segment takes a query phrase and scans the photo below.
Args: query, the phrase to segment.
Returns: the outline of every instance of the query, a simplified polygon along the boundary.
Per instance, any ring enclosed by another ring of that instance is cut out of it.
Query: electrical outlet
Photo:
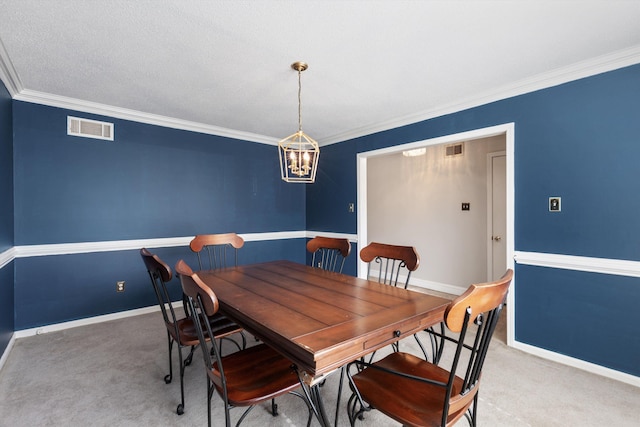
[[[464,211],[469,211],[470,209],[470,203],[466,202],[463,202],[461,205],[461,210]]]
[[[125,281],[118,281],[116,284],[116,291],[119,292],[124,292],[125,290]]]
[[[348,206],[348,212],[350,213],[354,213],[355,209],[354,203],[349,203]]]

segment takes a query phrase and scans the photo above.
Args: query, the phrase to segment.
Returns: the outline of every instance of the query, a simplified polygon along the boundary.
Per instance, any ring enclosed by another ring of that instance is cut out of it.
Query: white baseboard
[[[421,279],[417,279],[412,277],[409,286],[413,286],[435,291],[441,292],[457,296],[462,294],[467,288],[457,286],[443,283],[430,281]]]
[[[160,310],[159,305],[157,305],[137,309],[97,316],[65,322],[43,326],[15,331],[14,336],[16,339],[53,332],[104,322],[119,319],[155,312]],[[174,308],[182,305],[182,301],[173,302]]]
[[[0,371],[1,371],[5,363],[8,358],[11,351],[15,342],[16,337],[14,332],[8,344],[1,357],[0,358]]]
[[[436,291],[445,293],[453,295],[459,295],[463,293],[467,288],[463,288],[458,286],[453,285],[444,283],[415,278],[414,276],[411,276],[409,283],[409,287],[416,287]],[[380,271],[371,269],[369,276],[374,279],[372,280],[377,280]],[[405,275],[400,275],[398,279],[398,283],[404,284],[406,282],[407,276]]]
[[[527,344],[518,341],[514,341],[512,348],[555,362],[608,378],[635,386],[640,388],[640,377],[629,374],[575,358]]]

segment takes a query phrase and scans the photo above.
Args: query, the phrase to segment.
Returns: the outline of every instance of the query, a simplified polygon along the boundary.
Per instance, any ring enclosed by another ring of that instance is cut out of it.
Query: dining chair
[[[292,362],[285,358],[265,344],[259,344],[223,357],[217,346],[213,344],[209,350],[206,337],[211,333],[209,323],[201,322],[202,318],[215,315],[218,311],[219,303],[214,291],[199,278],[184,261],[180,260],[175,267],[181,281],[184,294],[187,296],[191,311],[194,315],[196,329],[202,350],[207,377],[207,395],[208,425],[211,426],[211,401],[214,391],[222,398],[225,409],[225,426],[231,427],[230,408],[235,407],[247,407],[237,422],[236,427],[241,423],[256,404],[271,400],[273,416],[278,415],[274,399],[279,396],[288,393],[298,396],[305,401],[309,410],[307,427],[310,425],[313,414],[308,398],[295,391],[301,384]]]
[[[171,268],[156,255],[150,252],[145,248],[141,248],[140,253],[148,272],[164,321],[167,333],[169,360],[169,373],[163,378],[166,384],[171,383],[173,377],[172,358],[172,353],[174,342],[177,346],[177,351],[179,359],[180,371],[181,402],[177,407],[176,411],[178,415],[183,415],[185,402],[184,393],[184,369],[191,364],[194,351],[199,342],[193,320],[187,316],[183,317],[178,316],[172,302],[169,291],[169,285],[173,277]],[[220,340],[242,331],[240,327],[223,316],[213,316],[208,319],[213,334],[214,338]],[[183,361],[183,348],[191,347],[188,355]],[[240,349],[245,347],[246,343],[243,336],[243,343],[242,347],[230,338],[229,341],[235,344]]]
[[[419,268],[420,258],[414,247],[385,244],[372,242],[360,251],[360,256],[361,260],[368,264],[367,273],[367,278],[371,280],[376,280],[380,283],[388,284],[397,287],[399,284],[406,289],[409,283],[411,273]]]
[[[350,255],[351,245],[348,239],[342,238],[335,238],[320,236],[316,236],[308,241],[306,247],[308,252],[312,254],[311,266],[330,271],[338,272],[342,272],[346,258]]]
[[[347,405],[350,422],[353,427],[357,419],[363,419],[365,412],[376,409],[403,425],[416,427],[429,426],[451,426],[464,415],[471,426],[476,426],[478,398],[481,375],[487,352],[513,276],[513,271],[509,269],[498,281],[473,284],[461,295],[452,301],[445,311],[444,321],[449,331],[457,335],[456,339],[449,336],[445,340],[456,343],[455,352],[448,369],[407,353],[395,352],[374,363],[355,361],[348,365],[347,372],[352,393]],[[353,366],[357,368],[356,373],[352,375]]]
[[[206,234],[196,235],[190,242],[190,248],[197,256],[199,270],[214,270],[234,266],[238,267],[238,252],[244,245],[244,239],[233,232],[232,233]],[[243,331],[241,334],[243,346],[246,346],[246,338]],[[184,304],[188,307],[185,295],[184,297]],[[218,314],[221,318],[225,315]]]
[[[394,286],[401,286],[407,289],[412,272],[417,270],[420,264],[420,258],[415,248],[411,246],[402,246],[372,242],[361,250],[360,259],[368,264],[367,273],[367,279],[376,280],[380,283],[388,284]],[[426,329],[431,346],[431,360],[436,364],[441,356],[443,349],[441,337],[444,333],[444,323],[436,326]],[[429,355],[417,334],[413,335],[426,360],[430,359]],[[391,344],[394,351],[399,351],[399,342]],[[434,332],[439,329],[438,333]]]
[[[244,246],[244,240],[235,233],[226,233],[222,234],[207,234],[197,235],[190,241],[190,249],[197,255],[199,270],[207,269],[213,270],[233,265],[238,266],[238,250]],[[233,257],[233,264],[227,259]],[[208,258],[208,264],[205,262]]]

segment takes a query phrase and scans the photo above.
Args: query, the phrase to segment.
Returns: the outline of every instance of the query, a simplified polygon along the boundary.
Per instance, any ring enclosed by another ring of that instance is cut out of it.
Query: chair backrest
[[[317,236],[307,242],[307,251],[312,253],[312,260],[311,265],[322,269],[337,272],[342,272],[344,266],[345,260],[349,255],[351,250],[351,245],[348,239],[344,238],[334,238]]]
[[[237,266],[238,262],[238,249],[242,248],[244,244],[244,240],[235,233],[225,233],[223,234],[211,234],[197,235],[190,243],[191,250],[197,254],[198,264],[200,270],[206,269],[213,270],[229,266],[227,259],[227,251],[233,252],[234,258],[234,265]],[[208,265],[204,264],[203,258],[209,260]],[[202,252],[206,252],[206,258],[204,253]]]
[[[406,290],[411,273],[417,269],[420,262],[420,258],[414,247],[408,246],[400,246],[373,242],[361,250],[360,257],[364,262],[368,263],[368,269],[367,278],[371,279],[374,272],[371,265],[376,265],[379,269],[377,272],[377,282],[398,286],[400,279],[405,279],[401,282]],[[406,273],[406,279],[399,274]]]
[[[203,354],[204,363],[207,373],[210,378],[217,386],[222,387],[225,394],[224,399],[227,400],[226,391],[226,382],[223,369],[220,351],[214,340],[213,343],[205,338],[215,336],[208,321],[202,321],[202,319],[206,319],[217,313],[219,308],[219,303],[215,294],[183,260],[179,260],[175,267],[176,272],[179,276],[184,294],[186,295],[189,306],[189,311],[193,320]],[[212,355],[217,363],[215,367],[212,362]]]
[[[501,278],[495,281],[481,284],[473,284],[461,295],[452,301],[445,312],[444,319],[446,325],[449,330],[459,335],[447,385],[442,425],[446,424],[448,415],[456,413],[469,406],[477,393],[483,366],[489,345],[496,327],[514,273],[510,268]],[[475,335],[472,343],[465,342],[470,327],[475,328]],[[460,366],[460,360],[466,360],[466,366]],[[456,376],[458,370],[461,374],[464,367],[464,376],[460,375]]]
[[[154,292],[157,298],[165,323],[169,327],[175,327],[176,323],[176,317],[175,313],[168,290],[167,284],[173,279],[171,268],[156,255],[150,252],[145,248],[141,248],[140,253],[148,272],[153,286]]]

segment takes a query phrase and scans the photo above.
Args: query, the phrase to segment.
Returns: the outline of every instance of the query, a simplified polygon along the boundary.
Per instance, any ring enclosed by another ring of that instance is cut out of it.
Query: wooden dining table
[[[442,321],[450,300],[415,291],[407,290],[343,274],[331,272],[289,261],[274,261],[209,271],[199,271],[198,275],[214,292],[219,300],[220,311],[265,343],[293,362],[303,382],[317,391],[316,384],[328,374],[361,357],[390,344],[412,335]],[[322,411],[320,423],[328,425],[321,402],[316,402]]]

